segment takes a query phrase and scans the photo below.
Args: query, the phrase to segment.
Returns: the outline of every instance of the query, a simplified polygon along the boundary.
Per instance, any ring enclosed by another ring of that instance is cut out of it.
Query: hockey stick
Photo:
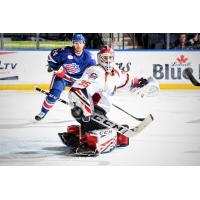
[[[139,121],[143,121],[145,118],[139,118],[132,115],[118,106],[114,104],[112,104],[113,106],[125,113],[135,119]],[[152,118],[153,118],[153,117],[152,116]]]
[[[187,68],[186,67],[185,72],[190,80],[194,86],[200,86],[200,82],[198,82],[195,78],[192,73],[192,69],[191,68]]]
[[[151,114],[149,115],[145,118],[142,121],[139,125],[131,129],[129,129],[110,120],[104,117],[99,115],[96,113],[95,112],[91,120],[93,120],[102,125],[103,125],[108,128],[113,128],[117,129],[120,133],[125,134],[126,134],[131,137],[140,132],[146,127],[153,121],[153,116]],[[69,105],[69,102],[66,101],[53,95],[50,93],[37,87],[35,87],[35,90],[40,92],[48,96],[52,97],[52,98],[61,102],[67,105]]]
[[[46,92],[46,91],[41,89],[37,87],[35,87],[35,90],[40,92],[54,99],[63,103],[67,105],[68,105],[70,104],[66,101],[51,94],[52,93]]]

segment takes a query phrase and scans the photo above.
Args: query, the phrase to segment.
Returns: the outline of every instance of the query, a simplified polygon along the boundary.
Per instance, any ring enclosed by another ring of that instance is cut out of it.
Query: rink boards
[[[143,50],[139,51],[115,51],[115,63],[117,67],[129,73],[131,77],[145,77],[152,76],[157,79],[160,84],[161,89],[200,89],[200,87],[196,87],[191,84],[184,72],[185,69],[189,67],[193,69],[193,73],[197,80],[200,80],[200,51],[165,51],[167,50],[159,51],[146,51]],[[32,90],[36,85],[44,89],[48,89],[49,85],[51,81],[52,74],[47,72],[47,57],[50,51],[23,51],[0,51],[0,90]],[[97,51],[91,51],[96,58]]]

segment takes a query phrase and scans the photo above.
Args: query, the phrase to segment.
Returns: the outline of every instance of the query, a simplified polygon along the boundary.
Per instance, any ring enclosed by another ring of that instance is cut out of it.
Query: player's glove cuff
[[[148,83],[147,79],[146,79],[142,77],[143,78],[138,79],[139,83],[138,81],[138,86],[136,86],[140,88],[143,87],[148,84]]]
[[[142,77],[143,78],[137,79],[139,78],[134,78],[133,82],[132,80],[132,84],[131,88],[140,88],[148,84],[148,83],[147,79],[146,79]]]
[[[65,76],[67,69],[66,71],[66,67],[65,69],[62,65],[56,73],[56,76],[59,78],[63,78]]]

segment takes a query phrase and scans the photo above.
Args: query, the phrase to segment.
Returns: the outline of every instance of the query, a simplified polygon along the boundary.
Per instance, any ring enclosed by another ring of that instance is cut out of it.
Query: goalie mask
[[[113,68],[113,65],[112,67],[114,60],[114,53],[113,49],[107,46],[103,47],[98,53],[97,56],[98,64],[102,66],[105,70],[107,72],[111,72]]]

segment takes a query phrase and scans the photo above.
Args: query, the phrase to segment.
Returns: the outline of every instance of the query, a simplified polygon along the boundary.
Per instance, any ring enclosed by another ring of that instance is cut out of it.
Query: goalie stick
[[[200,82],[198,82],[195,78],[192,73],[192,69],[190,68],[186,68],[185,71],[186,74],[194,86],[200,86]]]
[[[140,132],[146,127],[153,121],[153,117],[150,113],[146,118],[140,118],[138,119],[143,119],[141,123],[137,126],[133,128],[129,129],[112,121],[105,117],[96,113],[95,112],[91,118],[94,121],[108,128],[112,128],[117,130],[118,131],[122,134],[126,135],[130,137],[132,137],[139,133]],[[69,105],[69,102],[66,101],[53,95],[50,93],[37,87],[36,86],[35,90],[40,92],[57,100],[67,105]]]
[[[139,118],[132,115],[118,106],[114,104],[112,104],[113,106],[125,113],[135,119],[139,121],[142,121],[146,118]]]

